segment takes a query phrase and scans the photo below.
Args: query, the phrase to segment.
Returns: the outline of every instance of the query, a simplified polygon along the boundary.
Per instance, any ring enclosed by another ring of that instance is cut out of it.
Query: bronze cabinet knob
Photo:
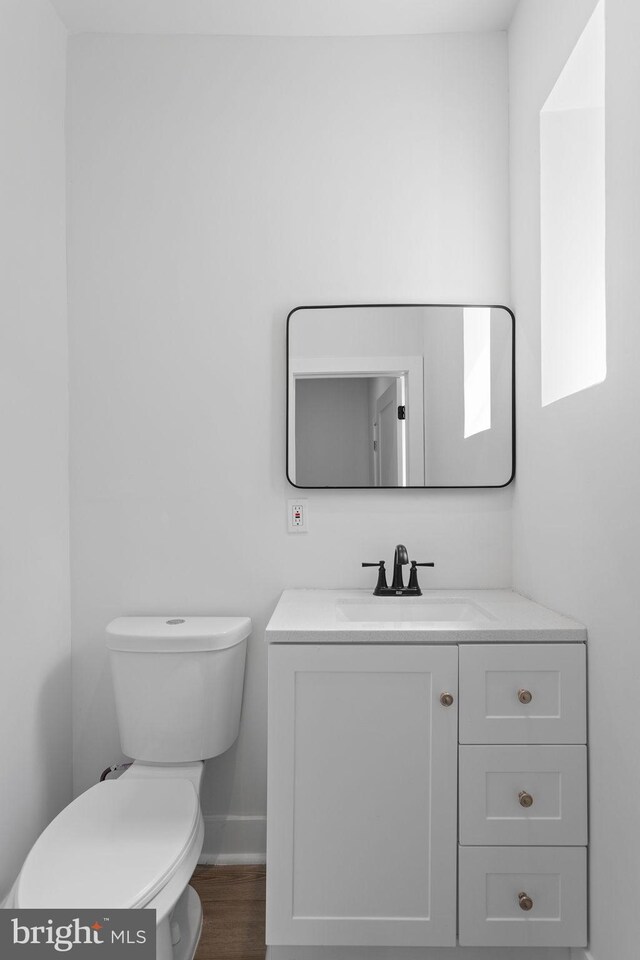
[[[445,692],[440,695],[440,702],[443,706],[448,707],[452,705],[454,701],[453,695],[447,692]]]
[[[521,703],[526,704],[530,703],[532,699],[532,695],[530,691],[525,689],[519,689],[518,692],[518,698]]]
[[[519,792],[518,796],[519,802],[522,807],[528,808],[533,805],[533,796],[524,790]]]
[[[518,900],[520,908],[524,911],[530,911],[533,906],[533,899],[523,892],[518,893]]]

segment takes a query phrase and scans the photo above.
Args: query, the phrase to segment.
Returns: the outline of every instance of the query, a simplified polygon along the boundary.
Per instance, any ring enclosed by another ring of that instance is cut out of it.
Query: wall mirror
[[[424,305],[403,304],[299,307],[289,314],[287,325],[287,477],[296,488],[500,487],[509,484],[514,475],[514,315],[504,306]]]

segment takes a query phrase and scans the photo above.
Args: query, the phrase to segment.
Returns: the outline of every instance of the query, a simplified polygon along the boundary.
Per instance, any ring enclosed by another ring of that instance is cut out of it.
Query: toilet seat
[[[148,779],[123,778],[96,784],[66,807],[39,837],[27,858],[17,881],[15,907],[129,908],[144,907],[165,887],[191,853],[194,845],[202,836],[199,799],[192,783],[185,779]]]

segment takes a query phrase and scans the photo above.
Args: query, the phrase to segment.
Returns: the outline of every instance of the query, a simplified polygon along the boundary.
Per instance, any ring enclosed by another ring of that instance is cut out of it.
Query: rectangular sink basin
[[[362,623],[404,623],[408,622],[425,623],[463,623],[493,620],[492,615],[483,610],[479,605],[466,599],[392,598],[373,598],[369,601],[337,601],[336,608],[339,619]]]

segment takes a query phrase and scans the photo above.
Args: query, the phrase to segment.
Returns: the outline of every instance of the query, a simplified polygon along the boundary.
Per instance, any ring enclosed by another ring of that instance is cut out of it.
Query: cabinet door
[[[457,647],[362,645],[272,645],[269,649],[268,812],[267,865],[267,944],[386,946],[455,945],[456,930],[457,663]],[[441,705],[442,692],[453,694],[453,706]]]

